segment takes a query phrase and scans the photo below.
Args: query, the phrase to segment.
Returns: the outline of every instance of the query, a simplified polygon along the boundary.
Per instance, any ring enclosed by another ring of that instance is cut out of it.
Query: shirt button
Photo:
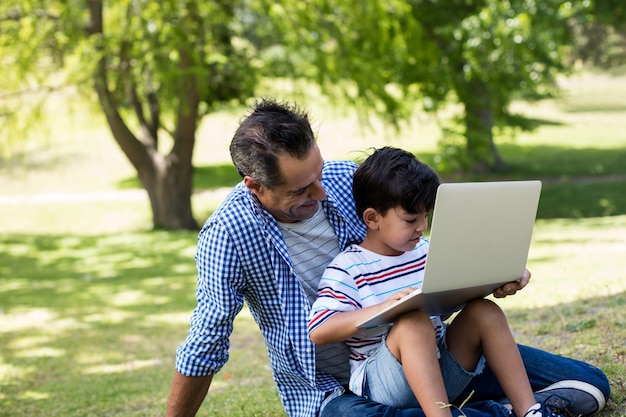
[[[306,351],[307,353],[311,353],[313,350],[311,348],[307,348]]]

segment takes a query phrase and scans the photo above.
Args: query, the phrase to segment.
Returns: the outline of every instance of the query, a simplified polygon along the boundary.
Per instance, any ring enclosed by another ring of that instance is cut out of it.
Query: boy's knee
[[[418,330],[430,332],[434,332],[434,328],[431,320],[429,315],[423,312],[419,311],[411,311],[401,315],[397,317],[393,325],[392,329],[401,330],[404,328],[409,328],[414,330]]]
[[[397,317],[387,335],[386,340],[387,345],[390,351],[399,361],[402,356],[400,352],[405,348],[414,349],[416,343],[425,343],[429,345],[435,346],[436,342],[436,332],[429,316],[425,313],[418,311],[414,311],[403,314]]]
[[[463,309],[465,313],[474,315],[477,320],[494,321],[492,320],[502,319],[506,320],[505,314],[501,308],[494,302],[488,299],[478,299],[471,302]]]

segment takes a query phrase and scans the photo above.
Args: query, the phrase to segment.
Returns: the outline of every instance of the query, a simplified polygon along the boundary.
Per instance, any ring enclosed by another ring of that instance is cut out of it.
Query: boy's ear
[[[378,230],[379,224],[378,226],[379,214],[374,208],[368,207],[363,213],[363,220],[366,225],[368,229],[377,230]]]

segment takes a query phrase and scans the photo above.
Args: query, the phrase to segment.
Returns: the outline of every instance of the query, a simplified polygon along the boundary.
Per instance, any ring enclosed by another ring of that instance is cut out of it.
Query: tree
[[[571,59],[581,61],[600,68],[608,69],[625,65],[626,61],[626,4],[619,0],[598,0],[592,1],[588,13],[577,21],[574,29],[577,35],[573,53]]]
[[[462,138],[462,144],[450,136],[443,139],[443,144],[450,144],[466,170],[501,170],[507,166],[498,153],[493,138],[500,130],[524,126],[523,119],[509,112],[509,103],[515,97],[538,98],[553,94],[556,88],[556,75],[565,70],[564,59],[571,34],[570,20],[585,6],[555,0],[537,1],[531,0],[508,1],[492,0],[394,0],[379,2],[313,0],[304,8],[296,5],[289,10],[276,6],[273,10],[292,17],[292,41],[310,46],[308,51],[316,51],[314,60],[320,82],[334,84],[343,82],[346,87],[342,93],[367,108],[373,108],[394,122],[409,117],[417,103],[421,103],[426,110],[435,112],[455,101],[463,106],[460,115],[462,129],[456,136]],[[313,19],[317,19],[315,24],[302,23]],[[301,19],[293,20],[296,14]]]
[[[495,147],[494,134],[523,125],[524,120],[508,111],[514,97],[538,98],[554,93],[556,75],[564,70],[563,61],[571,33],[570,19],[585,13],[590,2],[470,0],[376,0],[182,0],[123,0],[105,3],[101,0],[3,0],[0,4],[0,59],[4,72],[0,82],[0,92],[6,98],[25,89],[46,91],[71,85],[88,95],[95,94],[116,142],[132,164],[150,199],[154,227],[172,229],[197,229],[191,208],[192,162],[196,129],[202,117],[222,103],[241,102],[252,96],[260,75],[303,77],[325,85],[324,93],[346,97],[360,109],[377,111],[395,123],[409,118],[418,105],[434,113],[452,104],[460,104],[459,124],[445,126],[442,155],[453,155],[465,169],[484,170],[506,168]],[[0,118],[10,119],[11,112],[0,105]]]
[[[113,137],[135,169],[150,201],[154,227],[170,229],[194,229],[198,227],[191,210],[192,176],[192,160],[196,129],[202,117],[221,103],[249,98],[257,79],[256,63],[250,52],[249,45],[239,35],[238,19],[239,3],[235,1],[168,0],[157,2],[131,0],[109,3],[104,7],[102,0],[75,0],[17,1],[6,0],[0,7],[0,44],[15,84],[21,88],[29,81],[33,89],[56,89],[73,83],[86,94],[95,91]],[[169,137],[171,145],[164,150],[163,137]],[[61,75],[67,75],[63,81],[52,84]],[[7,91],[12,87],[4,83],[3,90]]]

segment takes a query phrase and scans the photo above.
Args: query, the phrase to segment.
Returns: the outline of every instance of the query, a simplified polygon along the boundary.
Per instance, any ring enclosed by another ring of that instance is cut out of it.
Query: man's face
[[[323,160],[318,146],[314,145],[306,156],[302,159],[293,158],[288,155],[279,155],[278,159],[281,175],[284,180],[282,185],[269,189],[260,184],[250,177],[245,177],[244,181],[246,185],[255,195],[261,203],[274,217],[277,221],[285,223],[293,223],[311,218],[317,212],[318,202],[326,199],[326,194],[321,184]]]

